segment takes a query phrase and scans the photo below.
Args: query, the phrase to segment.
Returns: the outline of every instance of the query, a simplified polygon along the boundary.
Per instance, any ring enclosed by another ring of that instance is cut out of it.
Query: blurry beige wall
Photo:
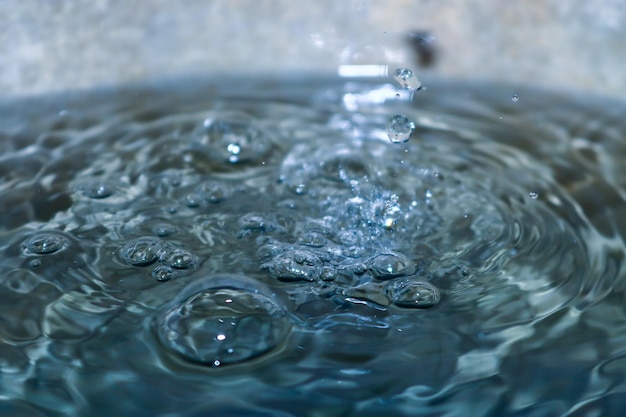
[[[620,97],[626,92],[626,0],[312,0],[306,1],[280,0],[1,0],[0,9],[0,96],[26,95],[138,81],[149,81],[188,75],[213,75],[225,72],[253,76],[263,73],[296,73],[301,71],[334,74],[340,64],[377,64],[414,66],[415,56],[405,41],[406,32],[414,30],[429,31],[435,38],[440,53],[431,73],[448,77],[509,81],[558,88],[581,89]]]

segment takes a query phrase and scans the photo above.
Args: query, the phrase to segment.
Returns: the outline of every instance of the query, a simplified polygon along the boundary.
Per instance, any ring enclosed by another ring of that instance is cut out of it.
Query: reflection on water
[[[480,416],[619,415],[626,400],[626,315],[623,308],[625,289],[626,127],[623,104],[587,97],[483,85],[432,83],[409,100],[396,95],[397,87],[386,81],[201,83],[4,104],[1,123],[0,302],[0,410],[3,416],[165,416],[414,415]],[[409,137],[389,135],[389,121],[400,114],[410,125]]]

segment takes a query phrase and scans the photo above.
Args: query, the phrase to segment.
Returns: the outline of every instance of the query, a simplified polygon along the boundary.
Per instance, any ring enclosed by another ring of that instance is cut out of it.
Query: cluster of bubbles
[[[191,253],[170,243],[154,237],[140,237],[125,244],[120,250],[120,254],[123,260],[128,264],[132,266],[143,267],[147,267],[159,262],[159,265],[153,268],[151,275],[156,280],[160,282],[168,281],[176,276],[176,271],[193,269],[197,264],[197,258]]]

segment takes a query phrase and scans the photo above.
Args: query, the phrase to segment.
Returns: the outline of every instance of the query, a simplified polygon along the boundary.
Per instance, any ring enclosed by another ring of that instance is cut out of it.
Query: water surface
[[[608,99],[483,84],[432,82],[411,96],[391,80],[331,80],[251,81],[233,79],[94,92],[4,103],[0,117],[0,267],[0,410],[3,416],[380,416],[495,416],[620,415],[626,400],[626,317],[624,313],[626,178],[625,105]],[[404,116],[413,129],[408,140],[389,140],[389,120]]]

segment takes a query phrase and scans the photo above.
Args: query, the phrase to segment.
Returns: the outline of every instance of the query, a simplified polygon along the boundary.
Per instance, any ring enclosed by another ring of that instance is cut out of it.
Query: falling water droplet
[[[396,70],[394,74],[394,78],[400,85],[403,89],[411,91],[415,91],[421,89],[421,84],[420,82],[410,69],[405,68],[401,68]]]
[[[519,98],[517,94],[513,94],[512,98],[511,100],[515,103],[517,103],[519,100]]]
[[[415,128],[415,124],[411,121],[404,115],[396,115],[389,120],[386,125],[386,131],[389,138],[392,142],[397,143],[407,142]]]
[[[534,200],[538,198],[539,197],[539,193],[535,191],[533,191],[529,192],[529,194],[530,198],[534,199]]]

